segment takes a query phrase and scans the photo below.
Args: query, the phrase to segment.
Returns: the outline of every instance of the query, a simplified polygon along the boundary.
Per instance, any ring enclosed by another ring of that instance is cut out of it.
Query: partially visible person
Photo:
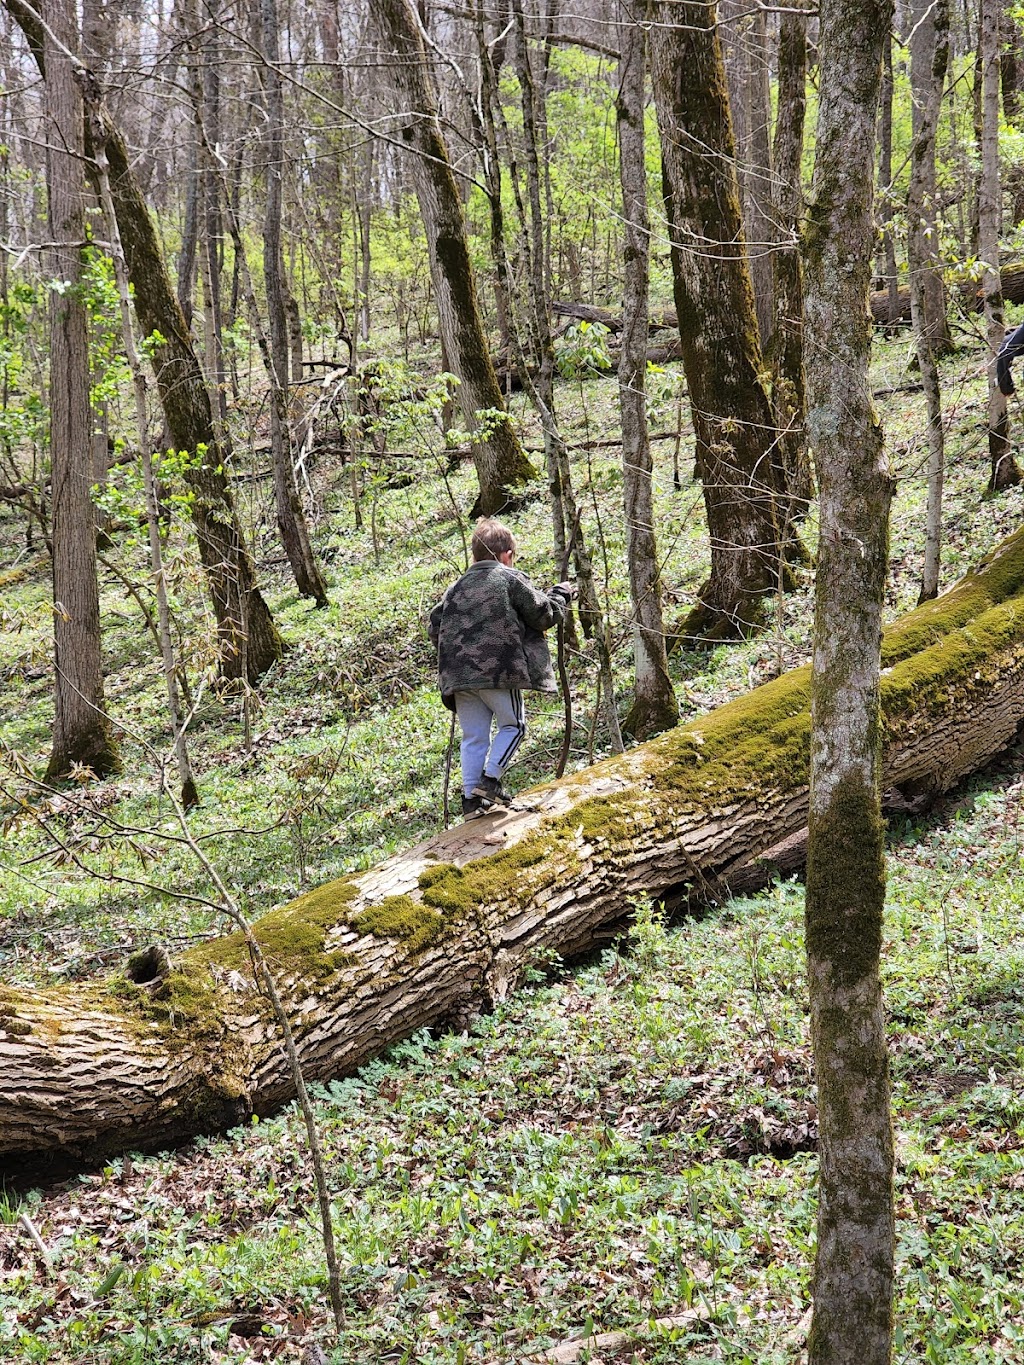
[[[1012,395],[1015,391],[1011,370],[1012,361],[1018,356],[1024,353],[1024,323],[1011,332],[1007,333],[996,356],[996,381],[1000,392],[1006,396]]]
[[[471,542],[472,565],[447,591],[429,615],[429,634],[438,651],[439,682],[443,704],[456,713],[461,730],[462,814],[468,821],[512,801],[501,780],[527,732],[522,692],[557,690],[544,632],[562,621],[576,590],[572,583],[562,582],[547,592],[539,591],[514,565],[517,544],[511,530],[495,519],[484,519],[477,523]]]

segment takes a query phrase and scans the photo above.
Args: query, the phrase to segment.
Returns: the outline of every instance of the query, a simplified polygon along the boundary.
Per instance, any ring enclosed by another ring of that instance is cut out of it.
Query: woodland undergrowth
[[[588,1330],[637,1330],[603,1360],[786,1361],[799,1352],[813,1249],[816,1116],[807,1040],[800,886],[788,882],[675,927],[639,904],[633,937],[579,972],[539,961],[534,984],[464,1034],[414,1037],[356,1075],[317,1092],[332,1187],[347,1319],[332,1362],[520,1360]],[[462,566],[472,467],[444,475],[444,453],[423,442],[427,454],[390,459],[367,476],[362,530],[355,529],[345,474],[323,462],[314,471],[317,549],[327,566],[332,606],[317,612],[298,599],[275,557],[263,487],[243,486],[243,513],[267,557],[260,574],[290,650],[252,694],[223,692],[212,679],[191,551],[171,526],[176,616],[193,683],[192,751],[201,800],[191,824],[252,917],[328,878],[371,865],[440,827],[447,718],[435,694],[422,617]],[[885,963],[898,1143],[897,1361],[1024,1360],[1024,956],[1021,759],[1014,754],[926,818],[892,829]],[[128,1157],[54,1188],[0,1192],[0,1360],[108,1363],[294,1360],[330,1333],[315,1205],[298,1118],[292,1112],[172,1154]],[[124,726],[124,776],[41,794],[23,775],[44,768],[51,720],[48,571],[7,512],[0,512],[3,846],[0,856],[0,972],[7,983],[38,984],[102,974],[154,939],[174,948],[220,929],[208,909],[175,893],[206,894],[201,870],[161,837],[172,817],[161,805],[150,748],[168,747],[157,656],[126,586],[137,550],[122,537],[108,553],[102,591],[109,710]],[[943,363],[948,459],[943,587],[1022,521],[1024,492],[987,500],[981,352],[964,350]],[[892,528],[890,620],[916,603],[922,554],[925,449],[921,402],[905,336],[878,345],[873,378],[898,481]],[[683,715],[699,714],[808,657],[810,577],[771,608],[769,628],[747,644],[671,658]],[[684,614],[707,569],[700,487],[691,480],[692,438],[683,432],[680,489],[672,487],[671,441],[655,444],[657,520],[671,619]],[[628,697],[630,658],[618,450],[574,452],[588,535],[603,529],[621,701]],[[614,436],[613,382],[563,385],[560,413],[571,443]],[[577,721],[570,764],[581,767],[606,746],[594,695],[595,664],[586,649],[571,663]],[[560,745],[561,704],[538,698],[513,786],[548,778]],[[553,581],[548,515],[540,488],[511,520],[522,545],[521,564],[537,582]],[[669,373],[654,428],[670,428],[676,410]],[[115,837],[89,806],[135,829]],[[683,1324],[650,1332],[645,1321],[690,1314]]]

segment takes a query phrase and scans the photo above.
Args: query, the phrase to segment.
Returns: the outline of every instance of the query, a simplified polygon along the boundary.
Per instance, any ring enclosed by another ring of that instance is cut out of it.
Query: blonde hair
[[[515,552],[517,547],[514,535],[508,528],[495,519],[485,518],[478,522],[473,534],[471,544],[472,557],[474,562],[485,560],[498,560],[502,554],[508,551]]]

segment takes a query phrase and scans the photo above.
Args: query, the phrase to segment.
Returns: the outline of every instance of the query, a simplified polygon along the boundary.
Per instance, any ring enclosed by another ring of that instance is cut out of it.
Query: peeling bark
[[[347,1074],[405,1035],[503,995],[538,955],[550,950],[571,957],[609,940],[629,895],[651,895],[672,905],[744,891],[799,865],[808,812],[810,672],[805,667],[619,757],[525,794],[523,810],[451,829],[363,874],[326,885],[258,921],[255,927],[290,1015],[305,1074],[311,1082]],[[43,991],[0,989],[0,1150],[7,1168],[56,1153],[90,1161],[127,1147],[157,1147],[268,1112],[292,1097],[288,1066],[266,1000],[256,989],[243,943],[236,934],[191,950],[149,982],[119,978]],[[1024,531],[1003,544],[985,567],[888,629],[883,649],[884,785],[900,809],[951,787],[1005,747],[1024,718]]]

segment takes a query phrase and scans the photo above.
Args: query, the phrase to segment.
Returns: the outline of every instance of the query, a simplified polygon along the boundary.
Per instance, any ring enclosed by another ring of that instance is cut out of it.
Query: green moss
[[[848,776],[839,782],[826,811],[812,816],[807,873],[806,916],[806,938],[809,958],[829,964],[831,987],[851,987],[877,972],[881,947],[882,921],[885,890],[884,851],[884,823],[878,814],[877,793],[857,776]]]
[[[451,913],[456,913],[466,910],[471,903],[466,894],[465,878],[462,870],[453,864],[448,863],[426,870],[419,879],[423,902],[438,909]]]
[[[272,970],[293,970],[321,980],[337,970],[336,954],[324,951],[328,930],[348,922],[347,907],[357,894],[357,886],[348,879],[328,883],[299,897],[258,920],[253,926],[253,933]],[[237,931],[190,950],[186,957],[188,961],[238,970],[247,970],[251,960],[243,932]]]
[[[439,863],[424,870],[420,875],[418,883],[421,890],[426,890],[452,876],[457,878],[462,876],[461,870],[454,863]]]
[[[350,921],[351,927],[361,933],[371,933],[377,936],[397,939],[405,943],[410,953],[416,953],[437,940],[443,931],[444,921],[439,913],[405,895],[390,896],[353,916]]]
[[[1024,529],[1006,540],[977,568],[936,601],[924,604],[886,629],[883,640],[882,655],[883,666],[890,667],[919,653],[970,622],[979,618],[991,608],[1006,603],[1024,591]]]

